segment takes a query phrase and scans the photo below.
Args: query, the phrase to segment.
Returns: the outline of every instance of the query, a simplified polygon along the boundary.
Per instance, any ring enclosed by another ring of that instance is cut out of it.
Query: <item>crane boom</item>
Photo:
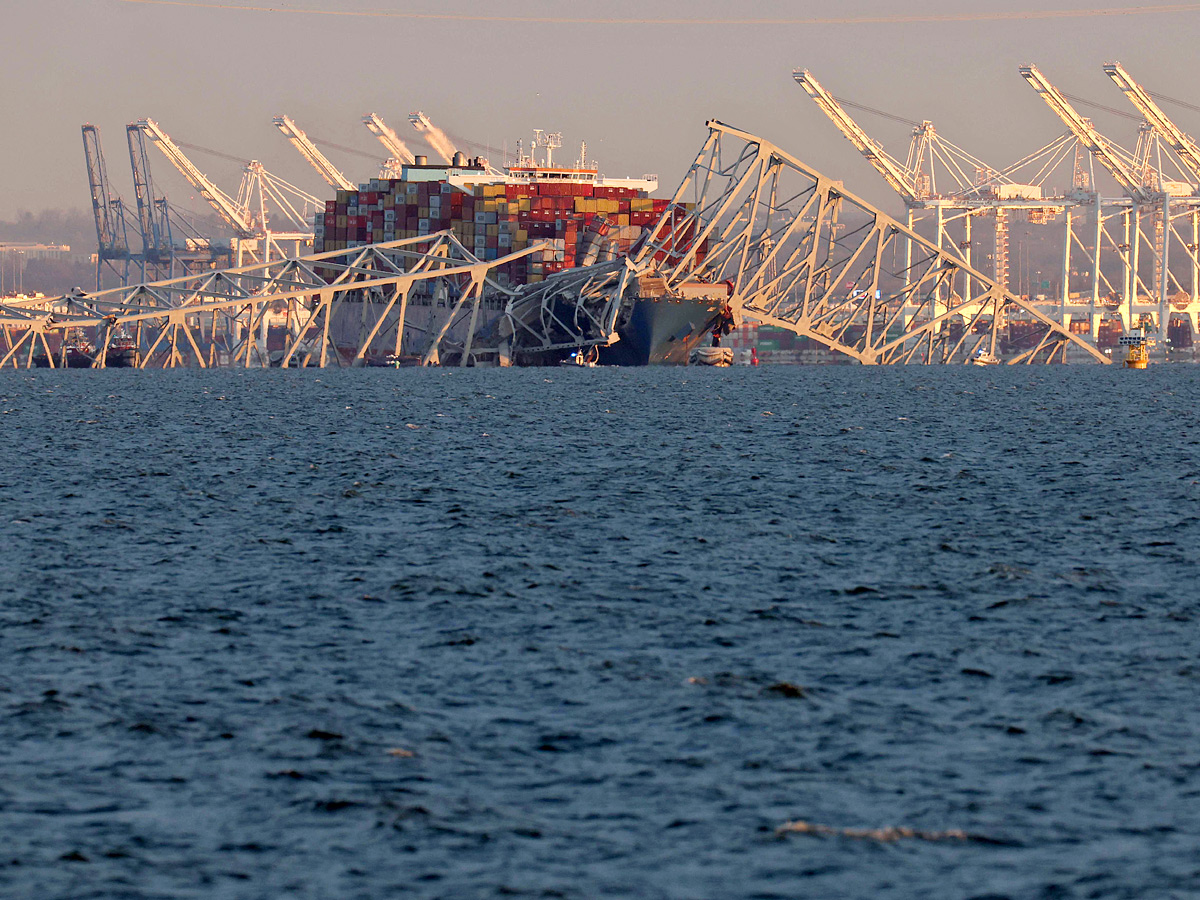
[[[209,204],[223,221],[231,227],[239,238],[253,238],[257,236],[257,232],[248,212],[221,190],[199,170],[153,119],[145,118],[136,123],[156,144],[168,159],[192,186]]]
[[[313,143],[301,129],[287,116],[275,116],[272,122],[289,141],[321,176],[330,187],[339,188],[343,190],[355,190],[356,186],[343,175]]]
[[[435,126],[423,112],[419,111],[410,114],[409,118],[415,129],[421,133],[446,164],[451,164],[457,149],[443,131]]]
[[[1194,177],[1200,180],[1200,151],[1193,139],[1181,130],[1161,109],[1151,98],[1148,92],[1130,76],[1118,62],[1104,65],[1104,70],[1144,117],[1147,123],[1159,132]]]
[[[392,156],[402,164],[412,164],[415,160],[415,156],[391,128],[375,113],[369,113],[363,117],[362,121],[369,131],[378,138]]]
[[[817,104],[843,134],[882,176],[891,188],[909,205],[918,202],[916,183],[898,162],[885,152],[881,146],[867,135],[863,130],[845,111],[832,95],[825,90],[807,70],[794,69],[793,78]]]
[[[1147,190],[1125,162],[1115,153],[1110,142],[1097,131],[1089,120],[1079,114],[1060,91],[1051,84],[1034,65],[1019,67],[1020,73],[1087,150],[1112,174],[1122,189],[1133,199],[1144,202],[1151,199]]]

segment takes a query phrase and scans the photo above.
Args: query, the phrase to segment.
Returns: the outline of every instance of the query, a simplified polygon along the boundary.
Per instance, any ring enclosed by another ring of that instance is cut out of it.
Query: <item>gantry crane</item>
[[[1148,124],[1174,152],[1191,181],[1200,181],[1200,147],[1167,116],[1151,97],[1149,91],[1135,81],[1119,62],[1104,64],[1104,71],[1131,102]],[[1169,190],[1172,186],[1163,181],[1160,174],[1160,186],[1163,190],[1163,225],[1167,231],[1163,243],[1162,276],[1159,280],[1160,321],[1170,315],[1167,308],[1170,275],[1167,256],[1170,250],[1170,237],[1173,232],[1178,237],[1171,220],[1172,194],[1188,194],[1193,195],[1182,201],[1191,226],[1190,239],[1179,239],[1191,262],[1190,313],[1194,331],[1200,333],[1200,260],[1197,253],[1200,242],[1200,210],[1195,199],[1196,183],[1178,186],[1184,190]]]
[[[1133,327],[1140,286],[1158,298],[1159,326],[1165,338],[1166,322],[1162,312],[1166,307],[1167,285],[1170,279],[1167,263],[1170,201],[1158,188],[1161,172],[1152,184],[1146,160],[1130,154],[1098,132],[1091,121],[1079,114],[1066,98],[1034,65],[1019,66],[1019,72],[1086,149],[1114,178],[1130,203],[1122,213],[1124,236],[1111,240],[1121,257],[1124,276],[1122,288],[1126,330]],[[1141,224],[1143,212],[1150,212],[1154,219],[1152,247],[1154,268],[1149,286],[1140,278],[1140,253],[1143,236]],[[1139,152],[1148,152],[1153,123],[1147,123],[1139,141]],[[1102,217],[1098,208],[1096,214],[1098,222]]]
[[[391,128],[375,113],[369,113],[362,118],[363,123],[372,134],[376,136],[389,152],[393,160],[402,165],[407,164],[412,165],[415,161],[415,156]]]
[[[138,261],[129,249],[127,222],[127,211],[122,200],[110,188],[102,148],[99,129],[91,124],[85,124],[81,129],[98,243],[97,266],[97,290],[102,290],[102,271],[105,264],[120,278],[122,286],[128,283],[130,263]],[[119,269],[117,263],[123,263]]]
[[[136,123],[158,147],[188,182],[209,204],[221,219],[232,229],[239,239],[256,239],[258,233],[246,209],[239,207],[236,201],[219,188],[200,171],[153,119],[145,118]]]
[[[843,134],[870,163],[909,207],[928,197],[919,195],[917,173],[909,170],[892,157],[855,122],[830,93],[821,86],[808,70],[798,68],[793,71],[793,78]],[[930,122],[924,122],[924,126],[931,126]]]
[[[168,209],[165,198],[156,197],[143,130],[132,124],[127,126],[127,139],[134,185],[138,221],[143,243],[142,262],[142,281],[155,279],[147,279],[147,267],[167,267],[166,278],[174,274],[170,269],[173,247]]]
[[[228,264],[232,251],[227,241],[223,244],[201,233],[189,219],[169,203],[168,199],[157,191],[153,180],[145,132],[136,124],[128,124],[126,130],[137,205],[137,218],[143,241],[142,264],[142,279],[166,278],[199,271],[221,263]]]
[[[279,243],[311,244],[313,237],[310,218],[323,203],[319,199],[272,175],[257,160],[246,163],[237,198],[232,198],[218,187],[192,163],[179,147],[153,119],[145,118],[136,123],[167,157],[194,189],[198,191],[236,236],[236,265],[241,265],[244,255],[248,253],[264,262],[275,256],[284,257],[288,255]],[[271,215],[268,211],[268,198],[283,218],[290,222],[293,230],[273,231],[270,227]],[[312,206],[314,213],[296,207],[297,201],[304,207]]]
[[[1192,138],[1181,130],[1161,109],[1153,100],[1148,91],[1135,81],[1118,62],[1104,65],[1104,70],[1145,119],[1148,124],[1162,137],[1179,158],[1193,178],[1200,181],[1200,150]]]
[[[1142,203],[1151,202],[1155,198],[1125,159],[1130,155],[1120,149],[1096,130],[1090,120],[1079,114],[1062,93],[1049,82],[1035,65],[1019,66],[1019,73],[1041,97],[1055,114],[1070,130],[1091,155],[1111,174],[1125,193],[1136,202]]]
[[[344,190],[356,190],[356,185],[343,175],[313,143],[301,129],[288,116],[275,116],[272,122],[289,141],[313,167],[327,184],[331,187]]]
[[[1040,189],[1033,185],[1018,185],[1007,175],[1021,166],[1000,172],[940,136],[931,121],[911,122],[911,139],[906,163],[894,158],[862,129],[843,107],[842,103],[821,85],[809,71],[797,67],[792,76],[838,129],[874,167],[906,205],[908,227],[913,228],[916,211],[933,210],[936,217],[937,242],[972,265],[972,219],[981,215],[995,216],[993,265],[995,279],[1006,287],[1008,282],[1008,215],[1012,208],[1025,209],[1031,216],[1039,213],[1048,218],[1062,209],[1060,202],[1040,200]],[[951,220],[962,219],[963,240],[953,239],[947,232],[947,212]],[[951,189],[943,193],[938,188],[935,163],[939,165],[951,183]],[[905,242],[907,260],[911,246]],[[968,293],[970,284],[962,287]]]
[[[410,114],[409,118],[412,125],[425,139],[446,164],[451,164],[456,153],[459,152],[453,143],[442,130],[433,125],[427,116],[422,111],[417,111]]]

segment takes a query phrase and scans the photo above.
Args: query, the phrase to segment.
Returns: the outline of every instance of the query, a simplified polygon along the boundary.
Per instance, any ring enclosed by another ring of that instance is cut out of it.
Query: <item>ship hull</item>
[[[710,338],[709,328],[721,311],[722,302],[709,299],[644,298],[635,300],[627,321],[616,330],[620,340],[611,346],[600,348],[600,364],[624,366],[667,365],[688,365],[690,352]]]

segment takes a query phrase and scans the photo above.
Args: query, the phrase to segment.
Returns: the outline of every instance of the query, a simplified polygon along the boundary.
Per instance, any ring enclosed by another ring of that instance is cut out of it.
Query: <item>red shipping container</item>
[[[328,214],[337,214],[337,204],[336,200],[330,200],[325,202],[325,212]]]

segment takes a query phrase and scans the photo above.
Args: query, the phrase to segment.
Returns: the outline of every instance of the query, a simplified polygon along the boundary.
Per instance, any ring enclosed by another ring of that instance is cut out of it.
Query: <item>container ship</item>
[[[399,179],[375,179],[354,190],[339,190],[315,221],[314,251],[332,251],[449,231],[480,260],[493,261],[540,242],[550,246],[495,270],[497,281],[506,288],[539,283],[557,272],[614,259],[630,251],[667,211],[670,201],[649,197],[658,185],[656,175],[619,179],[606,178],[587,160],[585,144],[574,166],[555,166],[550,156],[539,163],[529,156],[503,171],[491,168],[485,159],[457,153],[451,163],[431,163],[422,156],[403,168]],[[651,290],[634,298],[618,332],[619,341],[601,350],[601,363],[627,365],[684,363],[724,307],[725,288],[708,286],[676,298]],[[430,327],[437,314],[436,304],[426,297],[425,321],[421,321],[421,299],[417,298],[410,312],[414,341]],[[358,322],[348,322],[344,325],[348,345]],[[557,364],[558,357],[525,361]],[[494,319],[503,311],[498,308],[489,311]]]

